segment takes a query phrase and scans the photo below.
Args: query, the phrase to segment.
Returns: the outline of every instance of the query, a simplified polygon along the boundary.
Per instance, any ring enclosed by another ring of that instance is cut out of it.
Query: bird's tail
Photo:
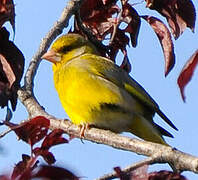
[[[165,145],[168,145],[165,141],[163,137],[161,136],[163,135],[167,136],[172,137],[172,135],[164,129],[153,122],[153,120],[150,120],[150,121],[146,119],[142,116],[141,115],[137,115],[133,118],[131,129],[130,127],[131,133],[132,133],[141,138],[147,141],[149,141]]]

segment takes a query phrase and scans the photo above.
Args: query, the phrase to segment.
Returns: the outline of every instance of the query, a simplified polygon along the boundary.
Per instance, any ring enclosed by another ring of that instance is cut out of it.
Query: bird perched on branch
[[[122,69],[109,59],[99,55],[93,44],[80,35],[76,34],[68,34],[60,37],[53,43],[51,48],[41,57],[53,63],[54,83],[63,107],[73,123],[81,126],[84,128],[90,125],[100,128],[110,130],[117,133],[126,132],[130,132],[143,139],[146,140],[162,144],[166,144],[162,136],[174,137],[170,133],[158,125],[153,121],[153,117],[156,112],[166,123],[176,130],[178,130],[159,108],[157,104],[141,86]]]

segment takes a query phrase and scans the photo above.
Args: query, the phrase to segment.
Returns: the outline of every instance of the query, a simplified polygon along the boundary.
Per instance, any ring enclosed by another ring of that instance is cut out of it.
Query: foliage
[[[38,116],[30,120],[19,125],[14,124],[9,122],[4,123],[11,128],[15,132],[19,139],[23,140],[31,146],[31,155],[23,154],[21,162],[17,163],[12,173],[11,179],[16,179],[21,180],[26,179],[30,179],[35,177],[46,178],[50,177],[52,180],[54,176],[59,179],[71,179],[76,180],[79,178],[67,170],[63,168],[59,167],[43,165],[39,165],[38,157],[40,156],[50,165],[55,163],[55,158],[53,154],[48,150],[52,147],[59,144],[68,143],[68,140],[63,137],[62,138],[63,130],[57,129],[49,133],[48,132],[50,121],[42,116]],[[40,147],[34,147],[35,143],[36,144],[43,139],[43,141]],[[10,179],[6,175],[4,178]]]
[[[131,41],[131,45],[136,48],[138,35],[142,19],[146,20],[151,26],[155,32],[159,40],[163,50],[165,62],[165,75],[167,75],[175,65],[175,56],[173,43],[171,37],[171,33],[172,33],[175,39],[178,39],[187,27],[194,31],[196,15],[194,6],[191,0],[180,0],[165,0],[161,1],[153,0],[146,0],[146,5],[149,9],[154,10],[158,12],[167,19],[171,32],[161,20],[155,17],[147,15],[139,15],[135,9],[133,4],[131,4],[126,0],[121,0],[122,7],[117,6],[116,3],[118,1],[108,0],[104,1],[98,0],[97,1],[91,0],[86,0],[81,7],[80,12],[80,17],[84,26],[84,27],[88,28],[98,41],[106,40],[107,35],[111,36],[110,37],[109,45],[104,48],[99,47],[98,49],[102,55],[105,55],[115,61],[115,57],[120,49],[124,55],[123,62],[121,66],[123,68],[129,72],[131,66],[127,54],[126,46],[129,45],[129,41]],[[80,23],[78,16],[76,16],[76,24],[74,32],[76,32],[86,36],[91,40],[92,40],[89,35],[85,30]],[[126,23],[126,28],[125,26],[124,30],[120,23]],[[87,6],[92,7],[87,11]],[[188,82],[183,82],[183,87]],[[189,72],[194,70],[189,68]],[[183,78],[182,73],[180,78]]]
[[[170,172],[172,171],[167,171],[163,170],[158,172],[154,172],[148,173],[148,166],[146,165],[141,167],[134,169],[136,170],[131,171],[130,174],[122,173],[121,169],[119,167],[115,167],[114,170],[116,171],[117,175],[120,179],[121,180],[188,180],[185,177],[178,173]]]

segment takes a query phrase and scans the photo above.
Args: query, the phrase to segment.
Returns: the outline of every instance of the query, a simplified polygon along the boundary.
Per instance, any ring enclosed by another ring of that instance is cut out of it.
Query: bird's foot
[[[85,137],[85,132],[88,128],[89,130],[90,125],[89,127],[89,124],[85,123],[87,124],[81,124],[80,127],[80,138],[83,143],[82,139]]]

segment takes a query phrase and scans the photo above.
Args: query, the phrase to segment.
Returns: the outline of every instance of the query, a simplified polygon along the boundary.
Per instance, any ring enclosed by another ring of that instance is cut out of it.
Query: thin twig
[[[148,158],[147,158],[143,160],[133,164],[125,168],[121,169],[122,173],[126,174],[129,173],[137,168],[138,168],[144,165],[148,165],[153,163],[154,159],[155,158],[150,157]],[[103,176],[96,179],[94,180],[111,180],[117,178],[117,173],[115,172],[107,174],[106,174]]]
[[[109,46],[111,46],[113,42],[114,41],[118,26],[120,25],[122,13],[123,12],[122,7],[116,19],[116,23],[114,23],[113,28],[113,32],[111,38],[109,42]]]
[[[113,28],[113,32],[111,38],[109,42],[109,45],[112,45],[113,41],[114,41],[117,30],[117,28],[118,28],[120,24],[122,19],[123,7],[123,6],[125,2],[121,1],[122,6],[120,11],[117,16],[116,21],[116,23],[114,23]]]
[[[53,41],[57,36],[61,34],[63,29],[68,26],[68,23],[71,16],[75,14],[75,12],[79,9],[81,5],[84,0],[70,0],[65,8],[64,8],[62,13],[60,17],[55,23],[54,25],[47,34],[42,40],[40,44],[39,48],[35,55],[33,57],[30,63],[27,71],[25,75],[25,82],[24,89],[28,91],[31,94],[33,94],[33,88],[34,84],[33,84],[36,73],[41,60],[41,56],[45,53]]]
[[[8,129],[1,133],[0,134],[0,138],[2,138],[6,135],[12,131],[9,127]]]
[[[86,36],[87,34],[88,39],[97,47],[102,49],[107,50],[108,47],[103,44],[102,43],[102,42],[97,39],[93,34],[91,30],[89,28],[85,27],[82,21],[80,16],[80,12],[78,10],[75,15],[76,19],[76,22],[78,26],[82,31]]]

